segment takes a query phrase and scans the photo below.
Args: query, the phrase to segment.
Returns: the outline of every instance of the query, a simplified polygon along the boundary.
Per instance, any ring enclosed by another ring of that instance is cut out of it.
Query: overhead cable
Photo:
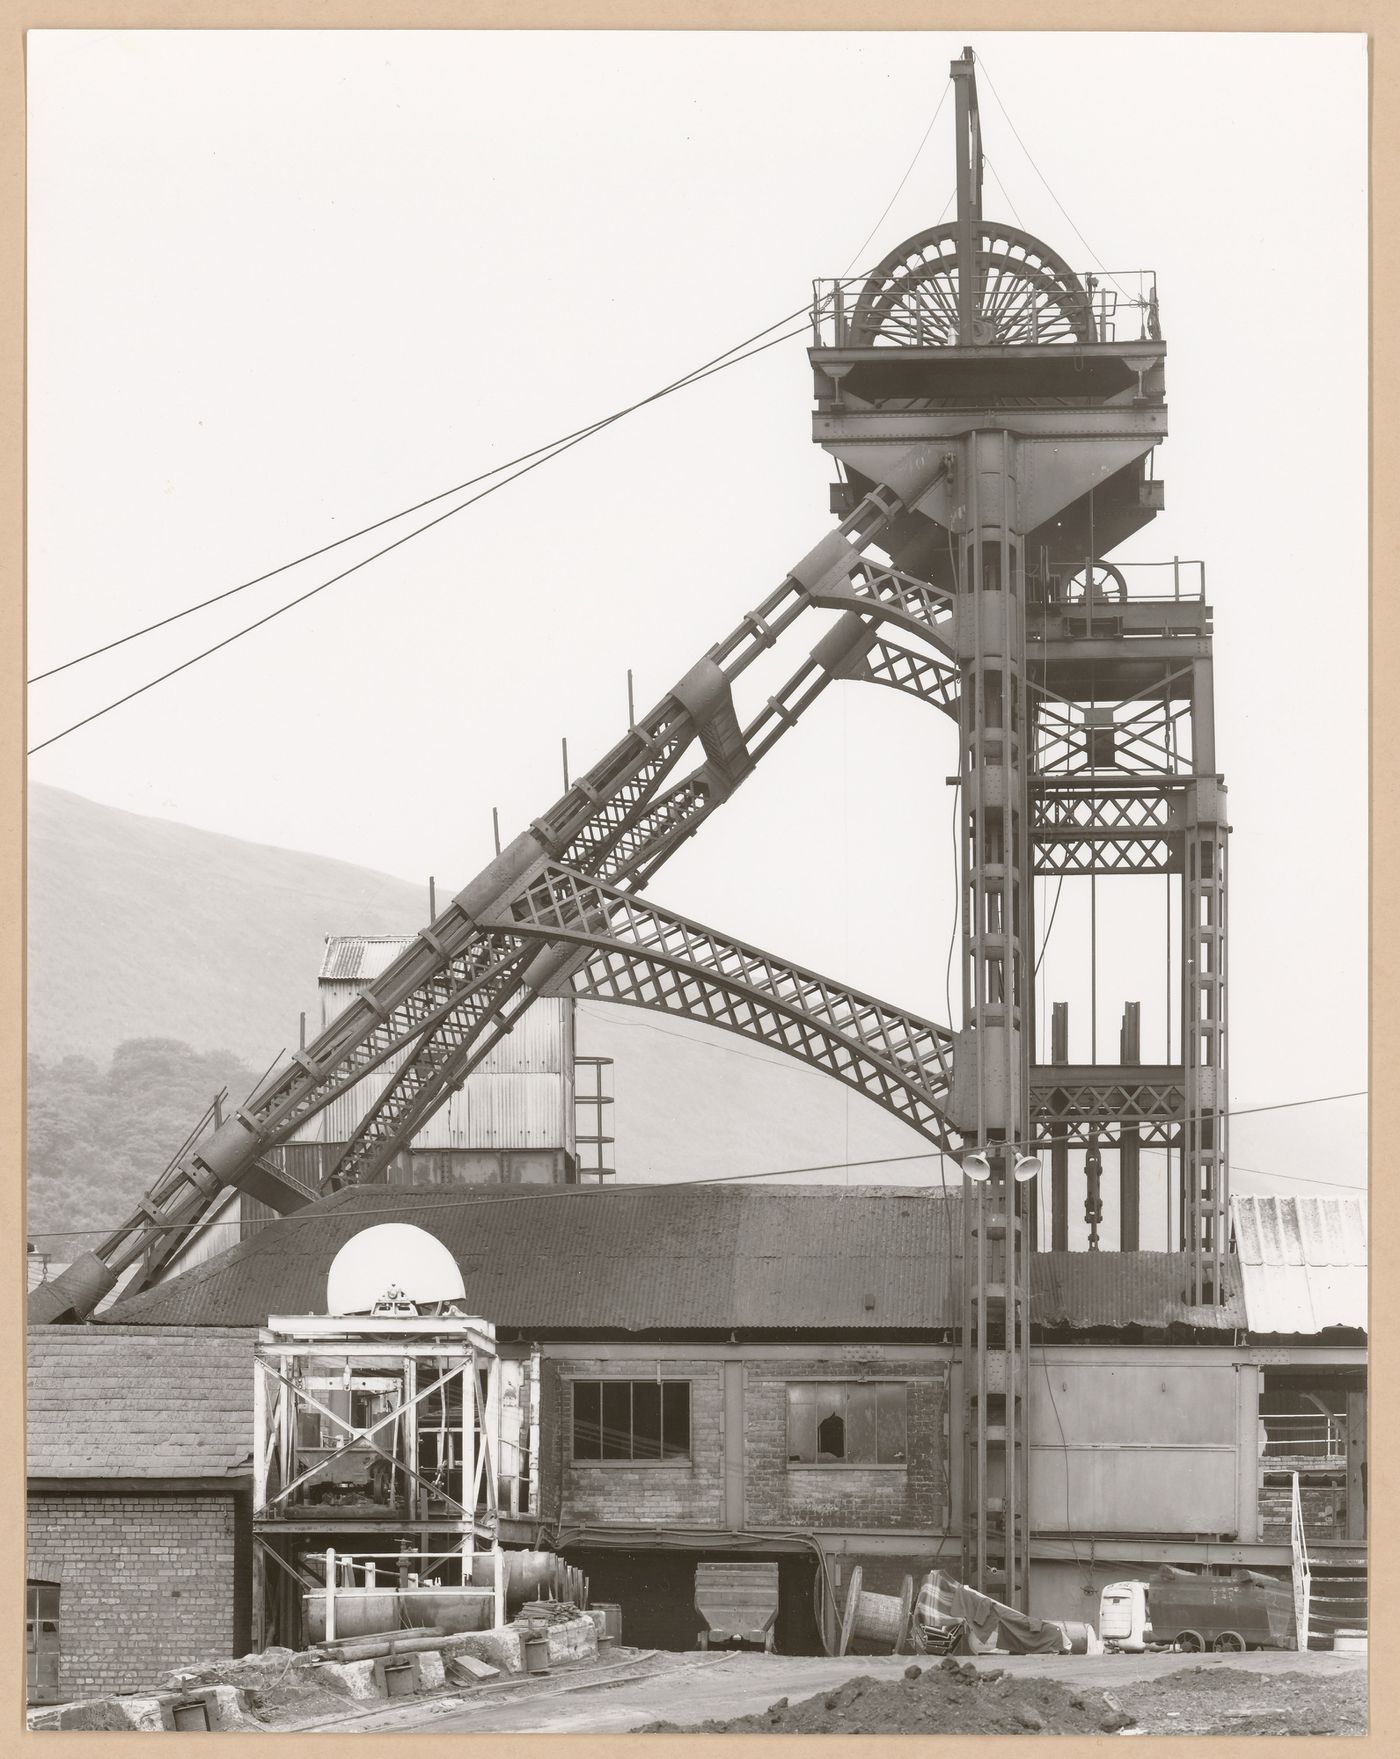
[[[423,499],[252,578],[36,674],[26,682],[37,683],[275,577],[471,487],[547,453],[552,455],[616,422],[642,408],[700,380],[724,364],[738,364],[728,359],[809,310],[806,304],[644,398]]]
[[[413,539],[558,456],[637,409],[806,332],[809,323],[805,323],[756,346],[738,345],[744,352],[727,351],[732,358],[719,357],[718,363],[709,365],[560,442],[552,443],[553,449],[538,449],[532,461],[360,560],[320,584],[58,732],[28,750],[27,756],[34,754],[202,661]],[[759,336],[778,326],[770,325]],[[806,317],[808,307],[798,308]]]
[[[910,1154],[864,1158],[856,1160],[671,1181],[562,1186],[523,1193],[518,1197],[454,1199],[433,1207],[456,1207],[461,1205],[565,1197],[586,1197],[608,1192],[642,1193],[849,1170],[882,1165],[901,1164],[938,1158],[943,1176],[943,1155],[937,1148]],[[1232,1163],[1232,1170],[1295,1182],[1331,1185],[1344,1189],[1366,1190],[1365,1185],[1282,1174]],[[110,1224],[100,1228],[69,1230],[30,1230],[29,1238],[87,1237],[111,1232]],[[203,1220],[163,1230],[171,1234],[196,1231],[205,1227],[238,1225],[232,1222]],[[1253,1107],[1250,1111],[1264,1111],[1325,1102],[1347,1095],[1281,1103],[1274,1107]],[[1144,1144],[1144,1153],[1166,1152]],[[910,1192],[935,1189],[931,1187],[909,1187]],[[948,1195],[945,1179],[942,1193]]]

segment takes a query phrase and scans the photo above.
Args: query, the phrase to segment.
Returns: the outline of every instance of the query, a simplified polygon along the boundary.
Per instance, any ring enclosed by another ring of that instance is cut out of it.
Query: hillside
[[[316,978],[326,933],[411,933],[427,918],[426,897],[409,883],[348,863],[248,842],[103,806],[65,791],[35,786],[30,789],[28,920],[30,1230],[113,1225],[160,1170],[223,1082],[240,1101],[281,1049],[294,1047],[300,1009],[319,1023]],[[848,1176],[830,1163],[924,1154],[928,1144],[872,1104],[787,1059],[706,1027],[587,1002],[578,1011],[578,1050],[614,1057],[616,1167],[628,1180],[729,1177],[785,1168],[828,1168],[807,1177],[840,1181]],[[937,1175],[927,1158],[874,1165],[849,1174],[851,1182],[922,1183]]]
[[[62,790],[32,785],[29,791],[28,907],[28,1050],[47,1061],[79,1054],[105,1063],[120,1042],[148,1038],[182,1041],[200,1052],[223,1051],[261,1071],[281,1049],[294,1047],[299,1010],[316,1011],[316,975],[326,934],[414,932],[427,918],[427,900],[421,887],[348,863],[249,842],[111,808]]]

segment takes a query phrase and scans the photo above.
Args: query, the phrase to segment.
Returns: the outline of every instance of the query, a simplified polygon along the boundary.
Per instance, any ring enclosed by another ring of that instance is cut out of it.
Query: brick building
[[[961,1386],[956,1347],[960,1235],[955,1202],[910,1189],[724,1185],[579,1190],[350,1188],[266,1229],[242,1245],[113,1308],[104,1322],[62,1333],[76,1357],[126,1337],[239,1369],[250,1388],[253,1331],[271,1315],[324,1311],[327,1268],[341,1244],[375,1220],[408,1220],[445,1242],[462,1271],[468,1309],[493,1321],[503,1360],[532,1365],[510,1410],[518,1450],[533,1419],[539,1436],[502,1531],[506,1543],[557,1546],[589,1573],[594,1599],[621,1602],[626,1632],[654,1647],[694,1645],[693,1568],[700,1558],[772,1558],[781,1566],[780,1649],[817,1651],[855,1563],[871,1589],[897,1592],[903,1575],[958,1562],[962,1503]],[[1348,1581],[1365,1578],[1365,1230],[1359,1203],[1268,1198],[1238,1200],[1227,1300],[1214,1308],[1188,1306],[1186,1260],[1178,1254],[1038,1253],[1032,1262],[1032,1610],[1047,1616],[1095,1619],[1102,1585],[1159,1567],[1289,1569],[1289,1535],[1278,1528],[1278,1480],[1302,1464],[1315,1566],[1329,1546]],[[211,1487],[183,1462],[177,1415],[159,1462],[197,1502]],[[249,1449],[247,1426],[218,1459],[224,1473]],[[110,1404],[132,1399],[148,1424],[143,1390],[128,1378]],[[238,1571],[225,1584],[223,1617],[233,1625]],[[131,1579],[144,1570],[141,1535],[132,1534]],[[31,1481],[40,1498],[52,1494],[51,1475]]]
[[[250,1332],[214,1327],[193,1334],[106,1325],[29,1329],[27,1376],[28,1507],[27,1570],[33,1611],[56,1630],[30,1632],[32,1655],[40,1637],[57,1639],[58,1675],[43,1696],[68,1697],[144,1683],[182,1660],[245,1653],[249,1646],[248,1568],[252,1397]]]

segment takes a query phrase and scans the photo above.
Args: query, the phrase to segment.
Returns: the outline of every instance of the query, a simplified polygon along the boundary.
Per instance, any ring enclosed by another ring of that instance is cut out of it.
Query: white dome
[[[465,1292],[460,1270],[447,1247],[429,1233],[413,1225],[396,1223],[371,1226],[352,1237],[337,1253],[327,1273],[327,1313],[335,1316],[367,1314],[388,1296],[391,1287],[416,1304],[462,1300]]]

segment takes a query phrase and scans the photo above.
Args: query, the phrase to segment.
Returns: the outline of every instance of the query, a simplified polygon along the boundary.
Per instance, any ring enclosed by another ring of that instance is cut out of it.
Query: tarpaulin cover
[[[994,1645],[1011,1653],[1062,1654],[1069,1646],[1063,1626],[1056,1622],[1034,1618],[979,1593],[937,1568],[924,1579],[916,1601],[915,1620],[920,1627],[935,1628],[964,1621],[978,1647],[985,1648]]]

